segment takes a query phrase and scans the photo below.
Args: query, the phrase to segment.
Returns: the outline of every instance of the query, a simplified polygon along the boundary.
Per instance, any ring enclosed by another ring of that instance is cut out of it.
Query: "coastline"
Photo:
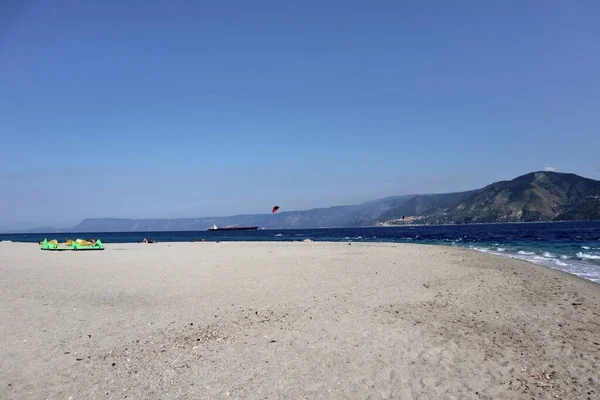
[[[415,227],[425,227],[429,226],[434,227],[457,226],[468,226],[491,225],[499,225],[522,224],[553,224],[576,223],[598,223],[600,220],[539,220],[537,221],[506,221],[484,222],[455,223],[431,224],[418,224],[378,225],[368,226],[364,228],[382,228]],[[385,224],[388,222],[381,222],[381,224]],[[326,230],[330,228],[322,228]]]
[[[1,398],[124,398],[274,398],[279,397],[302,398],[508,398],[523,397],[576,399],[599,395],[596,369],[600,356],[597,334],[600,328],[600,287],[593,282],[540,265],[455,247],[391,243],[268,242],[172,243],[109,245],[105,251],[90,253],[49,253],[40,251],[38,244],[0,243],[0,273],[4,289],[0,296],[0,316],[5,326],[0,352],[2,359]]]
[[[456,223],[432,224],[410,224],[388,225],[380,225],[387,222],[379,222],[372,225],[364,225],[352,227],[338,227],[334,226],[326,227],[298,228],[291,227],[279,228],[269,228],[259,227],[258,230],[276,231],[289,230],[309,230],[362,229],[392,228],[413,227],[453,227],[470,226],[493,225],[510,225],[539,224],[554,224],[577,223],[600,223],[600,220],[541,220],[537,221],[506,221],[484,222]],[[196,230],[164,230],[148,231],[144,230],[136,231],[71,231],[67,229],[59,228],[54,232],[32,231],[1,231],[0,236],[23,235],[80,235],[84,234],[91,235],[96,235],[109,233],[146,234],[170,232],[181,233],[198,232],[196,233],[210,232],[210,229]]]
[[[140,243],[145,236],[159,242],[180,243],[207,241],[212,242],[218,241],[231,242],[245,241],[256,242],[282,242],[297,241],[308,238],[318,242],[413,243],[461,247],[514,258],[560,270],[600,283],[600,224],[594,222],[573,224],[556,222],[556,223],[535,223],[468,224],[449,226],[415,226],[344,229],[340,228],[312,229],[201,232],[195,231],[112,232],[98,233],[0,235],[0,241],[29,242],[38,242],[44,237],[51,238],[63,242],[69,237],[101,238],[105,244],[124,243]]]

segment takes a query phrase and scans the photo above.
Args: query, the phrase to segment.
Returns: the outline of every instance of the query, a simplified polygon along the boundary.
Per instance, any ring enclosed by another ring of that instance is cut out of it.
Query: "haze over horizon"
[[[266,213],[277,203],[283,211],[356,203],[397,194],[452,192],[480,188],[492,182],[547,168],[599,179],[598,167],[600,90],[599,5],[594,2],[496,3],[465,2],[458,6],[429,2],[410,5],[388,2],[372,5],[338,1],[289,4],[274,2],[199,4],[159,1],[99,4],[30,1],[3,7],[0,17],[0,150],[0,230],[73,225],[88,217],[168,218]]]

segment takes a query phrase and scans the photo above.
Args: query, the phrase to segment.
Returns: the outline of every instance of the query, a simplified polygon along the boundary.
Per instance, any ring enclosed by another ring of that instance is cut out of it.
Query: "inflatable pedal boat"
[[[82,240],[70,241],[61,246],[56,240],[47,241],[45,238],[42,243],[41,250],[58,251],[62,251],[71,250],[75,251],[100,250],[104,250],[104,246],[102,242],[98,240],[93,244],[90,242]]]

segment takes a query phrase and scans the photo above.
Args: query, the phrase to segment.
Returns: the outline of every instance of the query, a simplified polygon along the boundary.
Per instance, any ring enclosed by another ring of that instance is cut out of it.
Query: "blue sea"
[[[29,242],[39,242],[45,238],[63,241],[67,238],[100,238],[105,244],[141,242],[144,237],[162,242],[188,242],[193,240],[222,241],[301,241],[307,238],[317,241],[338,242],[374,242],[415,243],[463,247],[475,250],[524,260],[571,273],[600,284],[600,221],[594,222],[534,223],[431,226],[380,227],[374,228],[342,228],[320,229],[195,232],[166,232],[39,234],[0,234],[0,241]]]

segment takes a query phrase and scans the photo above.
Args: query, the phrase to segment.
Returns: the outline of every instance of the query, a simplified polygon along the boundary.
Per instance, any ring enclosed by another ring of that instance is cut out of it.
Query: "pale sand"
[[[101,252],[42,252],[36,244],[0,243],[0,315],[1,321],[0,368],[0,399],[216,399],[220,398],[287,399],[479,399],[551,398],[570,399],[599,398],[600,330],[600,285],[532,264],[455,248],[388,244],[300,243],[177,243],[110,245]]]

